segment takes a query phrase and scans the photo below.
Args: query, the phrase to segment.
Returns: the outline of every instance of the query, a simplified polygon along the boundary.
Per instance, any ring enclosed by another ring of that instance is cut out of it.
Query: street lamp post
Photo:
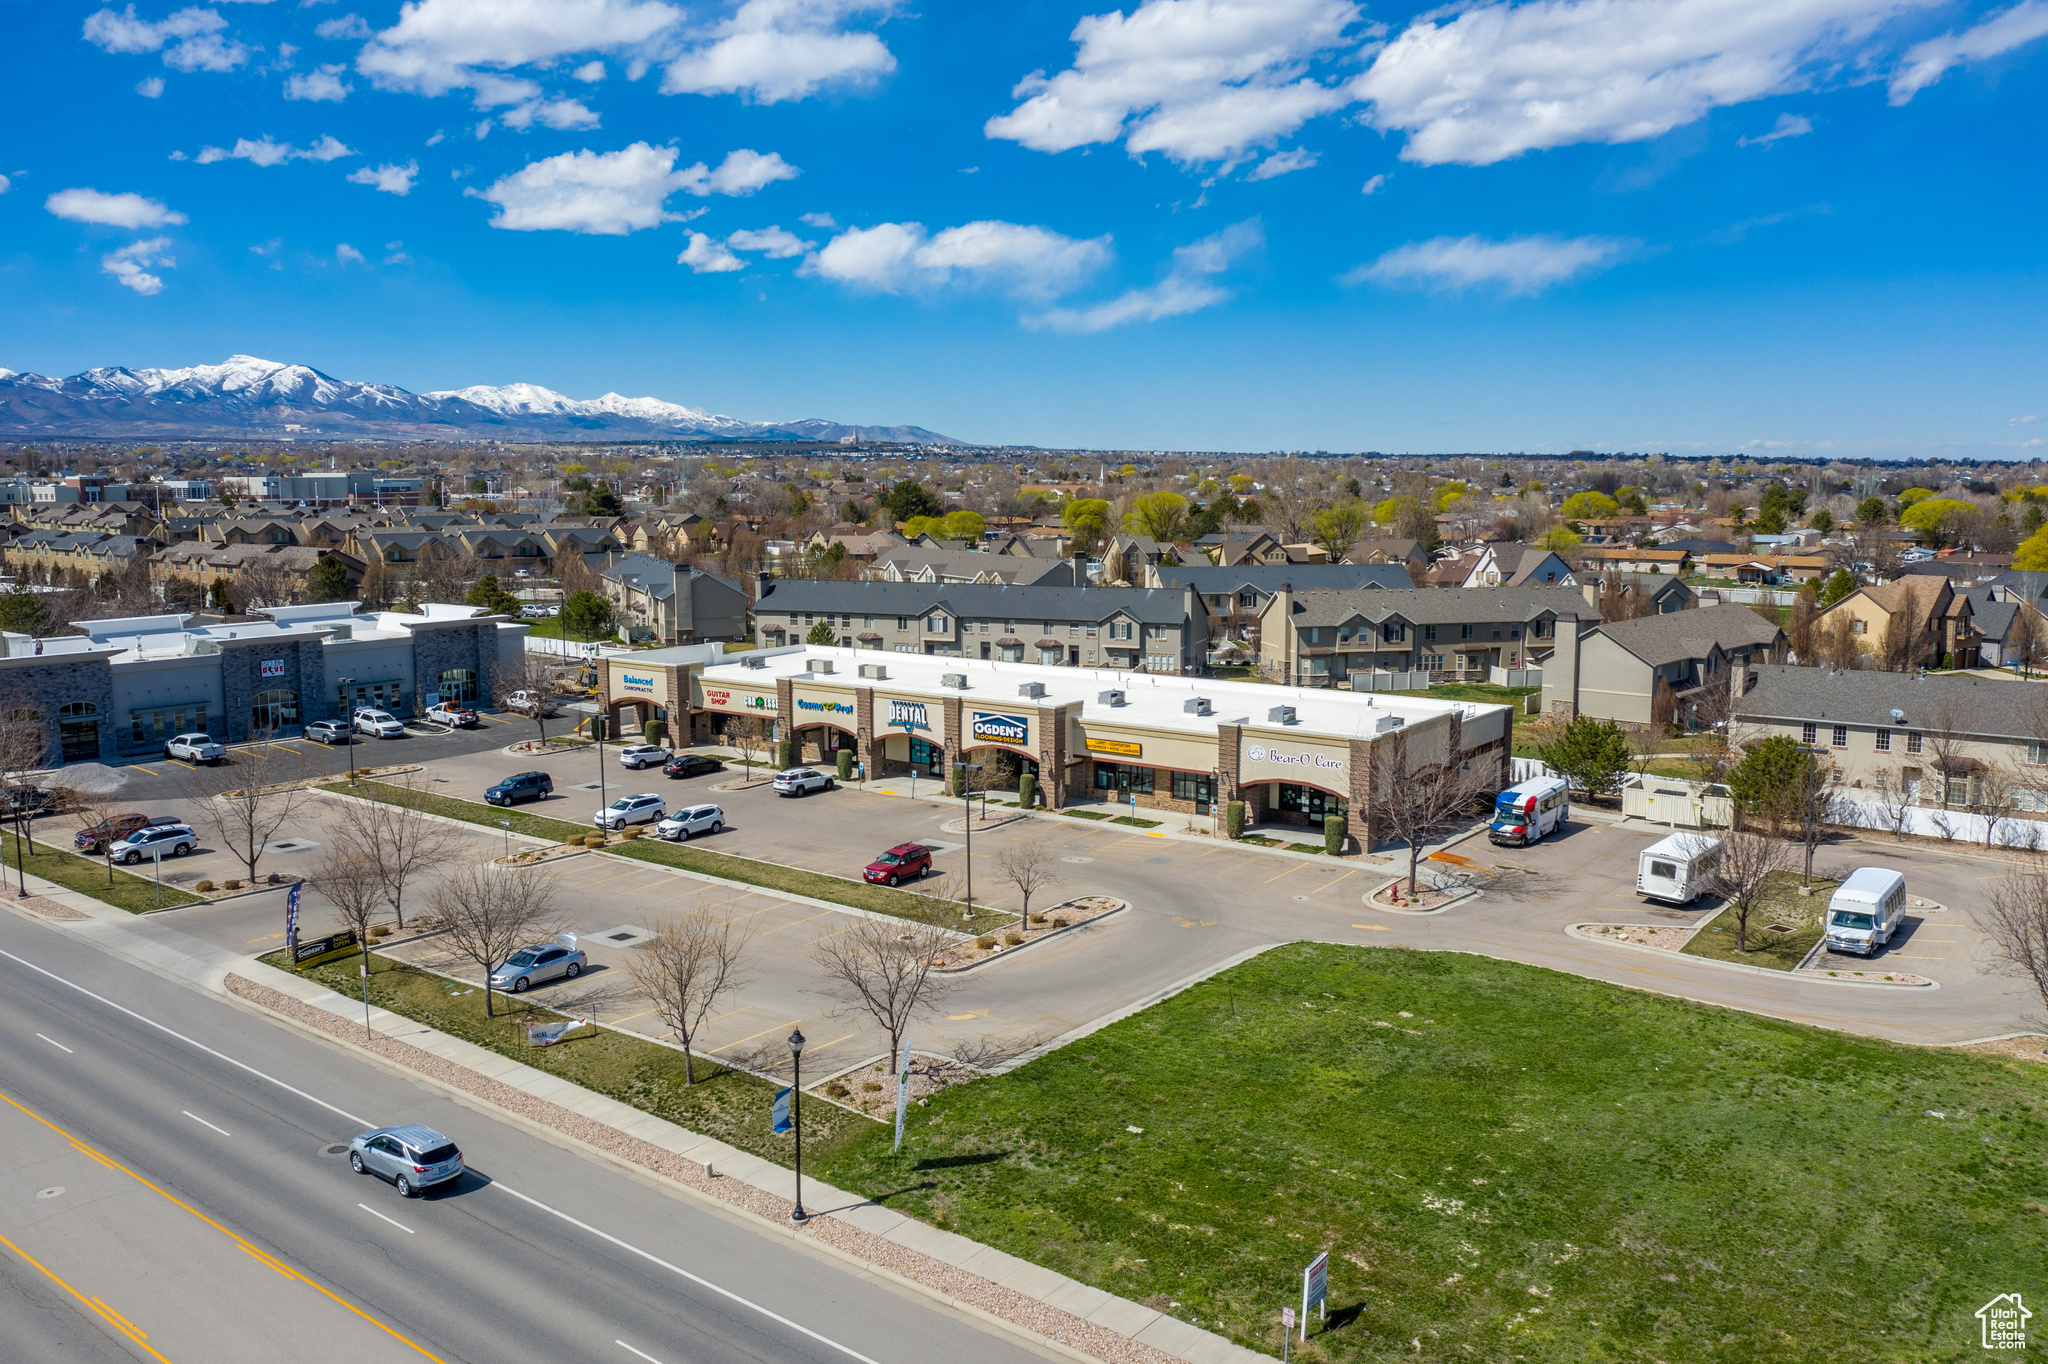
[[[355,776],[353,766],[353,745],[354,723],[348,707],[348,695],[353,682],[353,678],[343,677],[338,679],[338,706],[340,718],[345,727],[345,743],[347,747],[348,769],[348,778],[351,786],[355,786]]]
[[[970,772],[982,770],[982,765],[956,761],[953,768],[959,775],[966,833],[965,863],[966,867],[966,884],[964,918],[972,920],[974,916],[972,893],[972,853],[971,846],[973,817]]]
[[[802,1223],[808,1220],[809,1215],[803,1207],[801,1196],[801,1161],[802,1147],[801,1124],[801,1056],[806,1040],[798,1027],[787,1039],[793,1062],[793,1074],[791,1092],[791,1115],[795,1140],[795,1206],[792,1216],[793,1222]]]
[[[510,855],[509,846],[509,831],[510,827],[509,820],[501,820],[498,823],[504,832],[505,852],[505,857],[508,862]]]

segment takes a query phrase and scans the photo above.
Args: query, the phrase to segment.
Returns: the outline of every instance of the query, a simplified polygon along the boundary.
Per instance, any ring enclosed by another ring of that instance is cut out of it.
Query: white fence
[[[1425,672],[1354,672],[1349,674],[1350,689],[1356,692],[1373,692],[1382,691],[1393,692],[1421,690],[1431,685],[1429,674]]]
[[[1510,757],[1510,774],[1512,783],[1519,784],[1523,782],[1558,775],[1549,766],[1540,759],[1523,757]]]
[[[1732,801],[1727,786],[1692,782],[1683,779],[1638,775],[1625,780],[1621,793],[1623,814],[1679,828],[1729,827],[1733,817]]]
[[[1717,591],[1723,602],[1746,604],[1765,602],[1778,606],[1790,606],[1796,603],[1798,595],[1796,591],[1764,588],[1721,587],[1714,588],[1703,587],[1697,590],[1702,594]]]
[[[1543,681],[1543,671],[1539,668],[1517,669],[1506,669],[1499,667],[1492,667],[1489,674],[1491,683],[1495,685],[1512,687],[1531,686],[1541,686]]]
[[[633,652],[630,648],[612,643],[573,641],[550,637],[539,637],[529,634],[525,639],[526,652],[543,653],[571,659],[593,658]]]
[[[1994,820],[1986,816],[1953,809],[1892,804],[1884,800],[1839,795],[1831,814],[1831,823],[1885,834],[1900,833],[1985,846],[1987,839],[1992,845],[2028,849],[2048,848],[2048,823],[2023,817],[2001,815]]]

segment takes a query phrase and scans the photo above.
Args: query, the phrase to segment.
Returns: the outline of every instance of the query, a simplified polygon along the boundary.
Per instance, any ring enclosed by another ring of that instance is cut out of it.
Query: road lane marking
[[[1393,931],[1390,927],[1386,926],[1367,924],[1357,924],[1355,923],[1350,926],[1355,929],[1373,931]]]
[[[230,1133],[214,1124],[188,1111],[181,1111],[184,1115],[205,1126],[225,1137],[231,1137]]]
[[[649,1364],[662,1364],[658,1360],[621,1340],[615,1339],[615,1343],[641,1359],[649,1361]]]
[[[38,1032],[36,1036],[68,1054],[75,1054],[73,1050]]]
[[[1300,863],[1290,867],[1286,870],[1275,876],[1267,879],[1266,884],[1269,884],[1288,875],[1294,874],[1310,864],[1304,863]]]
[[[159,775],[156,771],[140,764],[131,764],[135,769],[150,775]]]
[[[402,1231],[408,1234],[416,1234],[413,1229],[407,1227],[364,1203],[358,1203],[359,1207]]]
[[[499,1189],[588,1233],[640,1257],[723,1297],[762,1315],[865,1364],[879,1364],[875,1360],[752,1301],[675,1265],[493,1179],[487,1187]]]
[[[285,937],[286,933],[278,932],[247,940],[249,944],[265,942]]]
[[[4,1236],[0,1236],[0,1242],[65,1290],[80,1302],[121,1330],[152,1356],[166,1364],[172,1364],[167,1358],[146,1343],[146,1335],[96,1298],[88,1298]]]

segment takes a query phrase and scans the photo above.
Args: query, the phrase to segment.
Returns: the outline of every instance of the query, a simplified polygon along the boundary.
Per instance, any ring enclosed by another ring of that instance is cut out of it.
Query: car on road
[[[506,696],[503,703],[506,708],[529,718],[539,715],[542,719],[552,717],[559,713],[559,705],[554,697],[531,690],[518,690]]]
[[[557,943],[526,947],[512,954],[505,964],[490,974],[491,988],[524,994],[531,986],[557,979],[575,979],[587,966],[587,956],[582,950]]]
[[[183,825],[185,821],[169,816],[150,817],[139,813],[124,813],[103,820],[97,824],[77,832],[74,836],[74,847],[77,851],[98,855],[109,845],[145,828]]]
[[[673,756],[672,751],[660,744],[642,744],[625,746],[620,750],[619,759],[621,766],[637,770],[642,768],[664,764]]]
[[[350,725],[338,720],[318,720],[307,723],[302,729],[302,737],[332,745],[348,743],[352,731]]]
[[[213,740],[209,735],[202,733],[188,733],[175,736],[166,742],[164,752],[166,758],[192,763],[215,763],[225,759],[227,752],[225,746]]]
[[[509,776],[484,791],[485,803],[501,806],[507,806],[523,801],[541,799],[552,793],[552,781],[548,772],[530,771]]]
[[[404,725],[394,716],[383,710],[366,709],[357,711],[352,719],[355,731],[382,739],[404,737]]]
[[[713,774],[724,771],[724,764],[715,758],[699,754],[682,754],[674,757],[662,767],[663,775],[673,778],[682,778]]]
[[[474,711],[457,703],[443,703],[430,707],[426,712],[426,718],[430,721],[458,728],[477,727],[480,723],[480,716]]]
[[[777,794],[783,796],[804,796],[816,791],[828,791],[834,789],[835,782],[833,777],[811,768],[790,768],[775,774],[772,787]]]
[[[723,829],[722,809],[718,805],[707,804],[680,808],[656,823],[654,831],[658,837],[677,842],[686,841],[694,834],[716,834]]]
[[[350,1142],[349,1159],[351,1167],[357,1174],[372,1174],[392,1182],[402,1197],[410,1198],[433,1186],[458,1178],[464,1171],[463,1156],[453,1142],[435,1130],[417,1123],[371,1129],[356,1136]]]
[[[662,796],[652,793],[622,796],[610,805],[595,812],[593,822],[596,827],[608,830],[622,829],[626,826],[656,822],[666,814],[665,800]]]
[[[864,868],[863,877],[865,881],[893,886],[902,881],[929,874],[933,871],[932,856],[933,848],[915,843],[905,843],[889,849]]]
[[[153,860],[161,856],[182,857],[197,849],[198,841],[195,832],[185,823],[141,828],[114,842],[108,848],[108,858],[123,865],[134,865],[145,860]]]

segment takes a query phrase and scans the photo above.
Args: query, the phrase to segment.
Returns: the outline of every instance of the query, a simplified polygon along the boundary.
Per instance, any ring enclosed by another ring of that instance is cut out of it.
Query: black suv
[[[535,771],[516,774],[487,789],[484,794],[486,802],[494,805],[507,806],[522,801],[540,799],[552,793],[552,780],[548,773]]]
[[[723,763],[713,758],[699,754],[681,754],[662,767],[663,775],[673,778],[698,776],[723,771]]]

